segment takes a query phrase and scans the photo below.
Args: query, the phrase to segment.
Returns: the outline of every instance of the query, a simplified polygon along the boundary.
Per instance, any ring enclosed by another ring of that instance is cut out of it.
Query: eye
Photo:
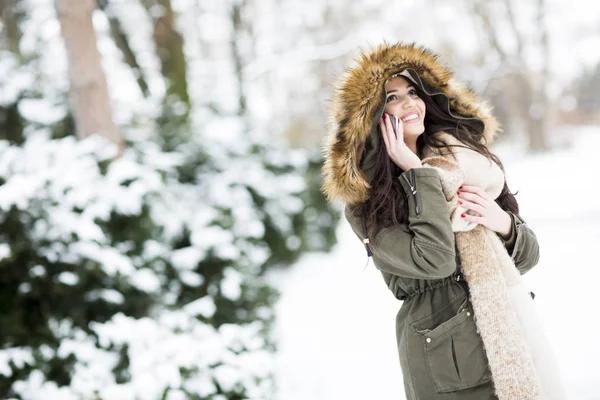
[[[397,99],[397,96],[395,95],[390,95],[388,98],[387,96],[386,103],[388,103],[393,100]]]
[[[408,92],[409,96],[418,96],[418,95],[415,89],[410,89]]]

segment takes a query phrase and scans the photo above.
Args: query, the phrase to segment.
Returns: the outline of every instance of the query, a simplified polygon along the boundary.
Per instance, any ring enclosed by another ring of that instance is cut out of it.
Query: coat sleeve
[[[447,202],[442,190],[440,178],[437,171],[431,168],[424,167],[410,170],[402,174],[399,178],[407,196],[408,204],[408,225],[395,225],[381,230],[374,239],[370,239],[370,247],[373,253],[373,259],[376,267],[382,271],[407,278],[418,279],[440,279],[450,276],[456,269],[455,240],[450,221]],[[364,233],[360,222],[346,208],[346,217],[359,238],[364,240]]]
[[[512,220],[512,224],[511,237],[503,243],[511,256],[517,268],[521,274],[524,274],[533,268],[539,262],[539,245],[535,234],[524,221],[520,216],[509,212]]]

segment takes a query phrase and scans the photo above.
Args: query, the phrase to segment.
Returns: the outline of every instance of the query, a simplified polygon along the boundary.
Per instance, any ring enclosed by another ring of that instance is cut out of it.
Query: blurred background
[[[400,303],[390,294],[359,241],[340,217],[341,204],[328,205],[320,192],[321,149],[332,85],[358,53],[384,41],[415,41],[439,53],[444,62],[492,104],[505,130],[492,148],[505,164],[509,185],[517,194],[522,216],[537,234],[541,248],[540,263],[526,278],[561,365],[570,400],[600,399],[596,381],[600,380],[596,283],[599,279],[600,205],[596,161],[600,139],[600,11],[585,0],[335,1],[331,0],[0,0],[0,399],[152,400],[323,399],[405,398],[394,338],[394,319]]]

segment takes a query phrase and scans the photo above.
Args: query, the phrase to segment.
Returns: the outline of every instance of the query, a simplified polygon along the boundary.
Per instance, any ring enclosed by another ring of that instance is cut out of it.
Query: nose
[[[415,103],[415,99],[412,96],[406,95],[403,100],[402,108],[407,109],[413,108]]]

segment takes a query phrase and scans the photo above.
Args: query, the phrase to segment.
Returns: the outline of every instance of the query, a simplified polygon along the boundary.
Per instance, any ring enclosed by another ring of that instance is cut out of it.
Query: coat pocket
[[[426,327],[427,320],[414,323],[412,327],[421,337],[427,367],[437,393],[450,393],[481,385],[492,380],[482,341],[477,331],[472,309],[465,299],[454,316],[432,329]]]

